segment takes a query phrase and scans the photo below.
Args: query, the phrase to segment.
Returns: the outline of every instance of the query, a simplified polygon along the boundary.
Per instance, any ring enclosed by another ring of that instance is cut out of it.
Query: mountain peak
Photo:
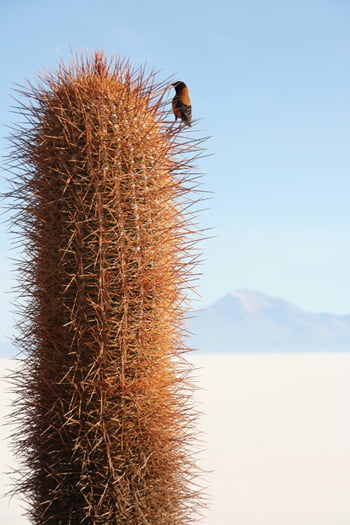
[[[262,293],[245,289],[241,289],[227,294],[207,308],[201,310],[193,320],[191,330],[194,334],[193,341],[194,347],[213,352],[270,351],[350,351],[350,316],[340,316],[329,314],[315,314],[304,311],[282,299],[271,297]]]
[[[261,293],[245,289],[240,289],[242,290],[237,290],[231,293],[231,296],[239,299],[241,303],[244,310],[248,313],[255,314],[259,314],[265,309],[271,306],[271,302],[272,298],[268,298],[268,297]]]

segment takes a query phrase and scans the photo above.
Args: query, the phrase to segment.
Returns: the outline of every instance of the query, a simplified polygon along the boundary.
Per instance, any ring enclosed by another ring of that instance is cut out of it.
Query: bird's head
[[[181,92],[183,88],[187,87],[185,83],[181,81],[174,82],[176,83],[171,84],[175,89],[176,93],[180,93]]]

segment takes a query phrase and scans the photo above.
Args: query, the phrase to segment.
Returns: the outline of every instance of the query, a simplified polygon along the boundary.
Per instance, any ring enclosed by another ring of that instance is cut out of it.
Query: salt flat
[[[211,471],[207,478],[210,506],[202,523],[208,525],[349,525],[350,518],[350,353],[336,354],[301,354],[193,355],[191,360],[197,368],[196,375],[200,389],[196,395],[202,414],[199,423],[203,436],[202,466]],[[15,525],[24,525],[29,522],[21,516],[19,501],[2,498],[0,502],[0,523]],[[15,464],[5,437],[10,429],[2,427],[1,431],[0,456],[3,472]],[[1,417],[8,411],[8,402],[11,397],[1,381]],[[8,477],[4,473],[0,479],[2,495],[7,489]],[[9,360],[1,360],[0,374],[11,364]]]

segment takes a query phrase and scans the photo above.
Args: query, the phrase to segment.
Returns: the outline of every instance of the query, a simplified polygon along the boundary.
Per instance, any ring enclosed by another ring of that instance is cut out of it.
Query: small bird
[[[171,85],[175,88],[176,93],[172,101],[172,107],[175,117],[175,122],[179,117],[186,125],[191,126],[192,111],[191,102],[189,95],[189,90],[185,83],[181,81],[177,81]]]

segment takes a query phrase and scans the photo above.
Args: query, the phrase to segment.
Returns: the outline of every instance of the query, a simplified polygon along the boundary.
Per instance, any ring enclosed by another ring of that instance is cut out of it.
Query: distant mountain
[[[226,295],[210,306],[194,313],[188,322],[188,329],[193,334],[188,341],[188,345],[202,352],[211,353],[270,352],[339,352],[350,351],[350,315],[343,316],[326,313],[315,314],[307,312],[281,299],[271,297],[257,292],[245,290],[240,290]],[[13,357],[19,352],[8,342],[0,341],[0,357]]]
[[[317,314],[309,313],[281,299],[274,298],[260,293],[246,290],[240,290],[226,295],[210,306],[195,313],[189,324],[189,329],[193,334],[189,342],[190,346],[204,352],[217,353],[261,352],[350,351],[350,315],[341,316],[324,313]]]

